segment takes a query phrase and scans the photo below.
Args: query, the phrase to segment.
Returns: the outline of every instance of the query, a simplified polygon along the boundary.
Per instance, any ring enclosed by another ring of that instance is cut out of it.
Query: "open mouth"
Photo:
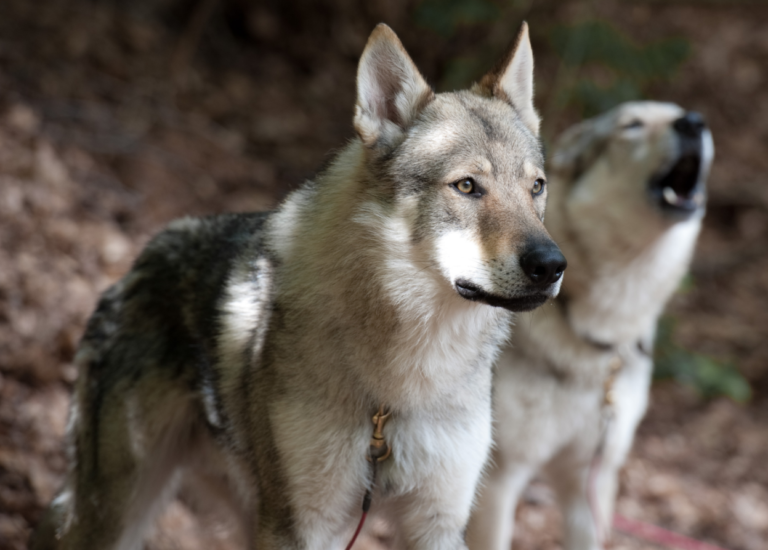
[[[685,151],[671,167],[668,171],[653,178],[650,184],[650,191],[652,196],[665,211],[686,215],[691,214],[703,206],[705,196],[703,179],[701,175],[702,162],[700,148],[694,151]]]
[[[459,295],[468,300],[479,302],[496,307],[500,307],[515,312],[521,312],[530,311],[544,304],[549,297],[548,295],[538,292],[523,296],[510,298],[496,295],[487,292],[470,282],[462,279],[455,282],[455,287]]]

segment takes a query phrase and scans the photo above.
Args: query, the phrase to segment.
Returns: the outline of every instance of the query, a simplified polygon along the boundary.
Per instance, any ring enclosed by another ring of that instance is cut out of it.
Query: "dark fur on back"
[[[222,294],[235,262],[245,263],[262,255],[262,227],[267,217],[266,213],[228,214],[204,218],[180,220],[153,238],[136,261],[129,276],[105,292],[87,326],[82,345],[93,352],[84,375],[91,380],[86,398],[92,407],[94,422],[98,423],[102,398],[111,391],[114,382],[121,380],[138,380],[149,370],[161,369],[170,379],[184,379],[194,391],[202,384],[216,382],[217,336],[220,332],[219,319]],[[98,457],[94,456],[93,470],[98,470]],[[93,429],[98,432],[98,424]]]

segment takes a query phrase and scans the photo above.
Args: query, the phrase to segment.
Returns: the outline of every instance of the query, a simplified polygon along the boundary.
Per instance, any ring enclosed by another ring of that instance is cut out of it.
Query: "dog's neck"
[[[700,219],[675,224],[633,255],[623,251],[614,258],[601,258],[599,269],[592,269],[584,262],[574,261],[588,272],[588,284],[583,284],[584,278],[582,273],[581,284],[569,286],[566,279],[563,292],[568,301],[567,313],[569,322],[577,334],[594,341],[618,345],[636,340],[646,334],[653,333],[656,321],[688,268],[700,227]],[[579,253],[578,249],[568,250],[569,245],[564,245],[564,251],[569,260]]]
[[[610,361],[618,356],[623,360],[632,355],[649,356],[652,352],[656,321],[666,302],[675,289],[687,266],[690,254],[685,245],[690,245],[691,252],[698,229],[687,227],[686,231],[667,233],[630,261],[606,263],[605,269],[594,272],[591,284],[587,286],[572,285],[561,290],[561,296],[537,310],[523,315],[516,324],[513,334],[513,347],[517,353],[543,359],[550,367],[556,376],[593,387],[601,387],[609,371]],[[577,251],[568,249],[564,241],[559,241],[564,253],[569,259],[569,270],[582,264],[570,260]]]
[[[280,306],[316,325],[313,331],[337,342],[338,348],[351,350],[360,357],[345,357],[336,367],[346,376],[354,378],[360,390],[374,401],[401,410],[446,401],[446,394],[467,386],[460,382],[481,366],[488,364],[507,335],[507,324],[510,314],[504,310],[463,300],[429,261],[429,241],[414,243],[409,222],[417,213],[415,204],[393,204],[379,199],[370,190],[362,146],[356,140],[346,148],[316,183],[306,185],[290,196],[271,221],[272,247],[280,261],[278,302]],[[451,402],[460,406],[466,396],[450,395]],[[318,357],[318,361],[340,361],[337,357],[325,359]]]
[[[661,213],[638,192],[643,182],[636,182],[633,187],[615,185],[596,190],[582,184],[565,181],[554,174],[549,204],[548,229],[568,260],[568,264],[561,291],[568,300],[567,314],[569,323],[576,334],[589,340],[614,345],[622,345],[654,332],[656,320],[687,270],[701,225],[701,216],[697,215],[686,221],[675,222]],[[595,167],[591,177],[608,181],[617,176],[608,164]]]

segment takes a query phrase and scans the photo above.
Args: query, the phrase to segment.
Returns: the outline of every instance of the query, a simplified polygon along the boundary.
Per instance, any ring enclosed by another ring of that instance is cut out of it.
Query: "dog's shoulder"
[[[182,311],[188,324],[205,323],[214,315],[230,277],[240,264],[255,265],[257,259],[264,255],[263,239],[264,227],[268,214],[230,214],[200,218],[183,218],[173,222],[150,242],[135,263],[132,272],[135,279],[134,296],[141,296],[152,301],[159,300]],[[201,327],[198,336],[209,332],[209,327]]]
[[[172,222],[149,242],[126,275],[102,295],[86,330],[81,351],[87,350],[91,373],[101,362],[120,363],[133,370],[163,363],[185,364],[214,361],[217,354],[217,328],[228,298],[228,288],[232,277],[250,270],[249,277],[255,278],[259,269],[259,259],[265,256],[263,241],[264,225],[269,213],[231,214],[201,218],[183,218]]]

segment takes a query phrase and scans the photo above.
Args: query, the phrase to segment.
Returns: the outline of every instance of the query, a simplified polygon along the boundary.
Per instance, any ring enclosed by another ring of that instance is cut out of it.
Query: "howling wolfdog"
[[[33,549],[139,549],[143,532],[185,474],[219,481],[244,521],[252,549],[342,549],[361,515],[361,502],[367,500],[396,527],[402,544],[409,548],[444,550],[465,548],[464,533],[476,487],[491,441],[491,366],[508,333],[512,312],[531,310],[557,294],[565,261],[543,226],[546,191],[536,115],[532,102],[533,58],[525,25],[505,59],[469,91],[434,94],[391,29],[379,24],[370,37],[359,64],[354,124],[357,136],[317,178],[298,189],[273,213],[222,216],[174,221],[146,247],[129,273],[102,296],[75,358],[80,368],[69,428],[71,471],[38,530]]]
[[[611,527],[618,471],[628,453],[638,423],[646,409],[652,366],[651,356],[657,318],[687,270],[704,214],[705,183],[713,155],[712,139],[700,115],[668,103],[636,102],[624,104],[605,114],[569,129],[558,142],[551,161],[552,189],[547,225],[569,258],[569,274],[555,303],[519,319],[511,345],[501,354],[494,382],[495,445],[491,469],[470,525],[469,545],[472,550],[509,550],[511,543],[515,506],[528,481],[541,470],[551,479],[563,512],[566,550],[597,550]]]

